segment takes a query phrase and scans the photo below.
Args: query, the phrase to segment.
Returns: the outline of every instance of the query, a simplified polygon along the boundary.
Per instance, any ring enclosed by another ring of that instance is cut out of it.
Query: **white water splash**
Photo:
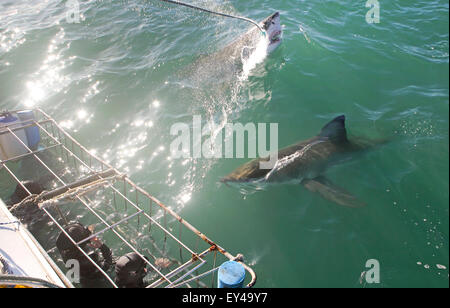
[[[257,44],[255,49],[251,52],[247,59],[242,58],[243,65],[243,69],[242,73],[239,77],[240,81],[246,80],[250,74],[250,73],[256,66],[264,61],[268,54],[269,41],[266,36],[261,36],[261,37]],[[244,47],[243,52],[244,54],[244,50],[248,47]]]

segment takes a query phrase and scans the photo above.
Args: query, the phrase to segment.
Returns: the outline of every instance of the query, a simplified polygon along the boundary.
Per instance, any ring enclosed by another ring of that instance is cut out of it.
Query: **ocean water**
[[[127,0],[79,1],[80,21],[67,16],[66,0],[0,0],[0,110],[40,107],[51,115],[86,147],[129,175],[135,181],[233,254],[242,253],[258,275],[257,287],[449,287],[449,4],[444,0],[380,1],[380,22],[368,24],[366,1],[188,0],[193,4],[259,20],[278,10],[284,27],[283,44],[243,76],[232,70],[218,75],[213,71],[223,63],[198,61],[201,56],[219,51],[250,27],[247,23],[214,16],[152,0]],[[279,123],[279,147],[284,147],[316,135],[329,120],[340,114],[346,114],[348,134],[390,140],[387,144],[327,171],[327,177],[365,201],[367,206],[360,209],[344,208],[311,193],[298,184],[275,185],[254,193],[242,193],[241,189],[220,184],[220,179],[249,159],[170,159],[171,128],[176,122],[192,125],[193,115],[200,115],[204,121],[251,123]],[[381,284],[369,284],[360,278],[369,259],[379,260]]]

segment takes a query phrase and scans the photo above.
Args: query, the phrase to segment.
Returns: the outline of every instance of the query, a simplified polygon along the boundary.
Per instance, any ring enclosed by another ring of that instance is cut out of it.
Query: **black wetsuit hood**
[[[123,288],[144,288],[144,282],[143,280],[146,275],[146,267],[147,263],[136,253],[132,252],[121,257],[116,263],[115,271],[116,275],[116,283],[118,287]]]

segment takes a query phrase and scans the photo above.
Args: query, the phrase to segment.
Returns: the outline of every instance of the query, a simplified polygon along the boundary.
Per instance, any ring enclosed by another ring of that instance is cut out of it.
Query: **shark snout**
[[[269,46],[270,50],[273,50],[281,44],[282,38],[282,29],[280,15],[278,12],[267,18],[264,22],[264,28],[266,31],[269,42]]]
[[[263,28],[267,31],[272,26],[274,22],[276,23],[277,18],[279,21],[280,17],[280,13],[278,12],[275,13],[269,17],[263,22],[264,24]]]

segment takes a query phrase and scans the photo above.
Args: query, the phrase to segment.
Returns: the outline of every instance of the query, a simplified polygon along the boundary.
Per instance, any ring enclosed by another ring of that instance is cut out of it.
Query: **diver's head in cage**
[[[27,180],[28,181],[23,181],[18,184],[17,185],[13,193],[6,202],[7,208],[25,225],[32,231],[35,225],[36,227],[38,222],[45,220],[45,217],[37,204],[32,197],[43,193],[45,189],[39,182]]]
[[[70,260],[75,260],[79,262],[80,276],[82,280],[96,280],[102,278],[102,274],[95,265],[96,264],[101,270],[105,272],[109,270],[113,263],[111,249],[103,243],[96,237],[86,240],[93,235],[93,227],[86,227],[79,223],[75,223],[64,228],[64,232],[60,234],[56,242],[56,246],[66,264]],[[88,256],[87,258],[80,249],[82,249]],[[81,244],[75,245],[73,242]]]
[[[22,201],[29,196],[30,196],[28,192],[25,190],[28,190],[31,194],[35,194],[38,195],[44,191],[44,189],[42,185],[38,182],[34,181],[24,181],[20,183],[22,184],[17,184],[16,188],[14,192],[11,196],[9,201],[6,203],[11,206],[16,204]]]
[[[75,223],[68,226],[64,229],[67,234],[76,242],[80,242],[92,235],[91,234],[91,231],[80,223]],[[71,253],[77,250],[76,245],[72,243],[72,242],[65,234],[61,233],[57,240],[56,245],[61,254],[64,255]],[[86,242],[82,244],[81,243],[80,248],[85,248],[88,242]]]
[[[147,267],[147,263],[136,253],[132,252],[125,255],[118,259],[116,263],[115,271],[116,275],[115,281],[116,285],[120,288],[144,288],[145,286],[144,279],[148,272]]]

